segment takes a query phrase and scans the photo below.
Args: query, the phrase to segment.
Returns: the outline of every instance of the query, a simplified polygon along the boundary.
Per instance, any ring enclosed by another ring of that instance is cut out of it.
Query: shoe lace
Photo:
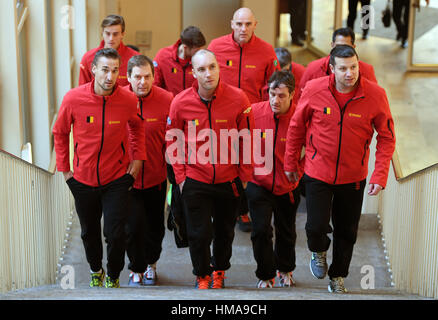
[[[211,277],[207,275],[207,276],[202,277],[198,276],[197,279],[197,284],[199,289],[208,289],[211,278]]]
[[[241,215],[240,218],[241,222],[244,223],[250,223],[250,222],[249,218],[247,214],[243,215]]]
[[[343,292],[345,291],[344,280],[342,277],[338,277],[333,279],[332,278],[332,283],[333,287],[336,292]]]
[[[317,266],[320,267],[324,267],[326,263],[326,253],[324,252],[320,252],[322,253],[314,253],[313,257]]]
[[[153,279],[155,276],[155,269],[152,267],[148,267],[146,271],[145,276],[148,279]]]
[[[213,277],[212,288],[214,289],[218,289],[223,287],[224,279],[226,279],[226,278],[223,271],[218,271],[213,273]]]

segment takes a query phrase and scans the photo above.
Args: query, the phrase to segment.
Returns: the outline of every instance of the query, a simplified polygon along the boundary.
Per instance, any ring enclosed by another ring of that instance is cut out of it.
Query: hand
[[[185,183],[185,180],[179,184],[180,193],[182,193],[183,187]]]
[[[136,179],[138,174],[142,168],[143,160],[133,160],[129,165],[127,171],[127,173],[131,175]]]
[[[242,184],[244,191],[247,187],[248,182],[247,181],[243,182],[242,180]]]
[[[299,176],[297,172],[291,172],[285,171],[285,173],[289,181],[295,183],[293,182],[298,182],[299,180]]]
[[[71,171],[67,171],[69,172],[63,172],[64,177],[65,181],[66,181],[71,178],[73,177],[73,172]]]
[[[378,184],[369,184],[369,187],[368,194],[372,196],[376,195],[384,188]]]

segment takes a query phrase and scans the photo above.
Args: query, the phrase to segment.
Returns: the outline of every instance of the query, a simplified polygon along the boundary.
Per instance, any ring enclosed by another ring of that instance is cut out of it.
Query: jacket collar
[[[217,97],[221,95],[224,89],[224,83],[223,85],[221,81],[220,78],[217,86],[213,94],[212,99],[213,100],[217,98]],[[198,81],[194,81],[192,85],[192,89],[194,94],[198,97],[200,98],[198,91],[199,87]]]
[[[249,41],[249,42],[242,45],[241,45],[234,40],[234,31],[230,34],[229,35],[229,41],[237,48],[244,48],[253,45],[256,39],[256,36],[254,32],[252,36]]]
[[[124,88],[131,92],[133,94],[138,98],[136,99],[140,99],[144,102],[148,99],[152,98],[154,94],[155,91],[154,88],[156,86],[152,85],[151,89],[147,95],[143,97],[138,97],[134,92],[132,88],[131,84],[128,85],[124,87]]]
[[[120,56],[125,51],[126,47],[123,42],[124,41],[121,41],[118,49],[117,50]],[[98,48],[99,50],[104,48],[105,42],[104,44],[104,40],[102,40]]]
[[[119,90],[119,85],[116,81],[115,87],[114,85],[113,91],[110,95],[104,96],[99,95],[95,93],[94,89],[95,79],[93,78],[91,82],[88,83],[89,87],[89,91],[93,97],[101,99],[102,97],[106,100],[115,96],[118,95],[120,88]]]
[[[361,98],[365,96],[365,92],[364,88],[365,84],[363,80],[363,77],[359,74],[358,82],[358,86],[354,98],[353,96],[353,100],[358,99],[356,98]],[[329,89],[333,92],[334,92],[338,89],[336,89],[335,80],[335,75],[332,73],[329,77]]]

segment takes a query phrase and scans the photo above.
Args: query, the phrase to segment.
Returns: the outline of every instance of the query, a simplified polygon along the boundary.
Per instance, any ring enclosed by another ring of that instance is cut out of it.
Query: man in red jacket
[[[303,88],[304,88],[308,81],[318,78],[326,76],[331,74],[331,70],[329,64],[330,55],[311,62],[308,64],[305,72],[301,79],[299,89],[297,93],[299,98],[301,96]],[[355,33],[349,28],[339,28],[333,32],[331,46],[333,48],[338,45],[348,45],[355,48]],[[378,83],[375,75],[373,66],[362,61],[359,61],[359,67],[361,76],[362,76],[373,82]]]
[[[268,84],[269,88],[269,100],[251,105],[254,114],[255,128],[253,132],[255,144],[260,147],[260,151],[256,151],[256,156],[264,154],[264,161],[255,161],[253,179],[248,184],[246,191],[249,202],[249,207],[253,229],[251,237],[254,255],[257,265],[256,275],[259,280],[257,284],[257,288],[270,288],[274,286],[276,271],[280,281],[280,286],[289,287],[294,284],[292,272],[295,268],[295,247],[296,237],[295,218],[300,199],[300,193],[298,189],[298,182],[290,182],[284,172],[284,156],[286,144],[286,136],[290,121],[295,109],[293,102],[295,84],[293,75],[288,71],[277,71],[271,77]],[[274,215],[275,237],[275,243],[274,250],[272,241],[273,235],[271,222]]]
[[[64,97],[53,131],[56,156],[57,169],[62,172],[75,199],[76,210],[81,224],[81,233],[86,255],[91,271],[91,287],[102,286],[105,275],[102,265],[102,253],[101,224],[102,210],[104,217],[104,235],[107,243],[108,275],[105,280],[105,287],[119,287],[119,275],[124,266],[125,244],[125,235],[124,230],[127,217],[128,192],[141,168],[143,160],[146,159],[143,124],[138,115],[136,98],[116,84],[120,62],[120,57],[115,49],[98,50],[93,63],[94,79],[89,83],[71,90]],[[69,139],[72,125],[73,127],[74,157],[73,162],[73,174],[70,168]],[[130,161],[127,151],[128,139],[132,154],[132,161]]]
[[[244,92],[219,80],[219,66],[212,51],[202,49],[192,57],[193,73],[197,80],[192,87],[177,95],[171,103],[166,140],[168,141],[167,154],[174,170],[176,183],[179,184],[185,209],[188,242],[197,289],[208,289],[211,281],[211,288],[223,288],[225,271],[230,268],[230,261],[236,221],[236,212],[243,189],[252,176],[252,167],[253,163],[251,153],[251,130],[254,122],[250,104]],[[213,254],[210,253],[210,245],[213,239]]]
[[[131,271],[129,281],[129,286],[150,285],[155,285],[157,280],[156,263],[160,257],[164,235],[164,215],[165,197],[167,186],[166,176],[165,147],[165,137],[166,123],[173,95],[169,92],[154,85],[154,71],[153,62],[147,57],[143,55],[135,55],[128,61],[128,80],[131,84],[125,88],[138,99],[139,107],[139,116],[143,119],[146,148],[149,157],[144,162],[130,193],[132,197],[131,210],[127,227],[128,238],[127,253],[130,260],[129,268]],[[129,148],[130,157],[134,156]]]
[[[155,74],[154,83],[157,86],[172,92],[174,96],[187,88],[191,87],[194,80],[192,71],[191,60],[192,56],[206,44],[205,38],[200,29],[194,26],[189,26],[182,31],[179,40],[171,46],[160,49],[154,59]]]
[[[85,53],[80,63],[79,84],[80,85],[91,82],[94,76],[92,72],[92,62],[97,51],[98,51],[104,48],[112,48],[118,51],[121,58],[121,62],[119,70],[119,76],[117,80],[117,83],[122,86],[130,85],[129,84],[126,77],[128,60],[133,56],[139,54],[138,52],[124,45],[123,40],[125,33],[125,23],[123,17],[116,15],[109,15],[101,22],[102,34],[103,39],[98,47],[91,50]]]
[[[173,93],[174,96],[187,88],[190,88],[195,80],[193,76],[191,61],[192,56],[206,44],[205,38],[199,28],[194,26],[189,26],[182,31],[179,40],[171,46],[160,49],[156,55],[153,62],[155,69],[154,85],[160,87]],[[169,215],[172,221],[178,220],[183,213],[182,201],[179,189],[176,183],[172,167],[167,165],[168,178],[171,185],[169,191],[171,194],[171,200],[169,206]]]
[[[264,93],[267,89],[267,83],[269,78],[273,72],[280,69],[276,55],[272,45],[257,37],[254,32],[257,26],[257,22],[253,13],[249,8],[240,8],[234,14],[231,23],[232,33],[212,40],[208,49],[215,53],[221,70],[220,76],[222,81],[226,83],[242,89],[247,95],[251,103],[259,102],[264,100]],[[248,209],[246,196],[243,195],[241,201],[241,207],[238,221],[240,230],[247,232],[251,231],[251,224],[247,216]]]
[[[309,248],[312,253],[310,268],[313,275],[321,280],[327,274],[326,252],[331,244],[327,233],[331,232],[330,217],[333,223],[333,260],[328,273],[330,278],[329,291],[342,293],[346,291],[343,280],[347,275],[357,234],[368,168],[369,147],[375,129],[377,133],[377,140],[375,168],[369,183],[368,195],[376,195],[385,187],[391,158],[395,147],[394,125],[385,91],[375,83],[360,75],[360,69],[356,52],[350,45],[340,45],[332,49],[330,56],[331,75],[310,81],[305,87],[294,115],[291,121],[288,133],[284,168],[289,178],[293,181],[299,180],[299,161],[303,144],[305,147],[304,181],[306,190],[307,217],[306,230]]]

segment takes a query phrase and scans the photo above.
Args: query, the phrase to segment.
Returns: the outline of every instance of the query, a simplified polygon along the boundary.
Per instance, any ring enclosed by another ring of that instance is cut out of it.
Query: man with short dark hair
[[[104,48],[113,48],[119,53],[121,60],[117,82],[120,86],[125,86],[129,84],[126,76],[128,59],[129,60],[132,56],[140,54],[138,52],[124,45],[123,40],[125,33],[125,22],[122,16],[116,15],[109,15],[101,22],[102,35],[103,39],[98,47],[91,50],[85,53],[80,63],[79,84],[80,85],[91,82],[94,76],[92,72],[92,62],[97,51],[98,51]]]
[[[63,172],[66,181],[75,199],[75,204],[81,227],[81,233],[86,255],[91,271],[90,287],[101,287],[105,279],[105,287],[119,288],[119,276],[124,266],[125,246],[125,225],[129,209],[128,193],[146,158],[143,123],[137,114],[137,99],[116,84],[119,71],[120,57],[115,49],[108,48],[97,51],[92,64],[93,80],[85,85],[72,89],[65,95],[53,130],[57,170]],[[103,252],[101,234],[101,225],[102,211],[104,218],[104,234],[107,245],[107,278],[102,267]],[[73,127],[73,144],[74,148],[73,173],[70,168],[69,146],[71,127]],[[127,151],[129,139],[132,156],[130,161]]]
[[[144,123],[145,146],[148,151],[148,158],[144,163],[130,193],[132,201],[127,227],[128,238],[127,253],[130,260],[129,268],[131,272],[129,278],[129,286],[150,285],[155,285],[157,281],[156,265],[161,253],[164,234],[164,216],[165,196],[167,188],[165,154],[165,137],[166,123],[173,94],[154,85],[154,71],[153,62],[147,57],[143,55],[132,56],[128,63],[128,80],[130,85],[125,88],[138,99],[139,107],[139,115]],[[133,156],[129,147],[130,158]]]
[[[236,212],[240,197],[247,182],[251,179],[253,162],[251,154],[247,148],[251,148],[251,132],[254,122],[249,100],[242,90],[226,84],[219,79],[219,68],[215,55],[210,50],[201,49],[192,58],[193,74],[197,80],[191,88],[185,90],[175,97],[171,104],[166,139],[168,141],[167,154],[175,172],[175,180],[181,190],[185,213],[188,241],[193,268],[193,273],[196,277],[196,289],[224,288],[225,271],[230,268],[230,263],[236,218]],[[175,158],[174,149],[176,145],[181,152]],[[213,241],[213,251],[211,255],[210,245]]]
[[[290,120],[295,110],[293,99],[295,87],[294,77],[289,71],[283,70],[274,73],[268,81],[269,92],[269,101],[260,102],[252,105],[255,123],[254,138],[260,151],[255,151],[257,155],[264,154],[265,158],[263,162],[255,160],[253,179],[249,182],[246,190],[253,229],[251,235],[254,257],[257,263],[256,275],[258,279],[257,288],[270,288],[274,286],[276,273],[278,275],[280,287],[290,287],[294,285],[294,281],[292,273],[295,268],[295,253],[296,231],[295,225],[296,213],[300,200],[300,193],[298,189],[298,182],[290,182],[285,174],[283,167],[287,132]],[[273,249],[273,233],[271,223],[274,217],[275,235],[275,244]],[[262,168],[268,169],[257,173]],[[261,137],[258,141],[257,136]]]
[[[193,26],[189,26],[182,31],[179,40],[171,46],[160,49],[154,58],[155,76],[154,85],[158,86],[171,92],[176,95],[185,89],[191,87],[194,80],[192,72],[191,60],[192,56],[206,44],[204,36],[198,27]]]
[[[376,195],[385,187],[391,158],[395,147],[394,125],[385,91],[375,83],[363,77],[359,77],[360,71],[359,59],[353,47],[346,45],[337,45],[330,53],[330,63],[331,75],[310,81],[304,89],[288,131],[284,170],[291,181],[299,181],[299,161],[303,145],[305,148],[304,180],[306,191],[307,220],[306,229],[309,249],[312,253],[310,267],[312,274],[322,280],[328,272],[330,279],[328,290],[332,292],[342,293],[346,291],[343,278],[347,277],[354,246],[356,241],[368,168],[369,148],[375,129],[377,133],[377,139],[375,168],[369,182],[368,195]],[[330,219],[333,225],[333,259],[329,270],[326,261],[326,254],[331,241],[327,234],[331,232]]]
[[[308,64],[305,72],[300,82],[300,86],[297,92],[298,98],[301,96],[303,88],[304,88],[307,82],[313,79],[326,76],[331,74],[331,69],[329,63],[330,55],[313,61]],[[338,45],[348,45],[354,48],[356,47],[355,42],[355,33],[349,28],[340,28],[336,30],[332,33],[331,49]],[[378,83],[375,75],[373,66],[362,61],[359,62],[360,75],[364,77],[373,82]]]

